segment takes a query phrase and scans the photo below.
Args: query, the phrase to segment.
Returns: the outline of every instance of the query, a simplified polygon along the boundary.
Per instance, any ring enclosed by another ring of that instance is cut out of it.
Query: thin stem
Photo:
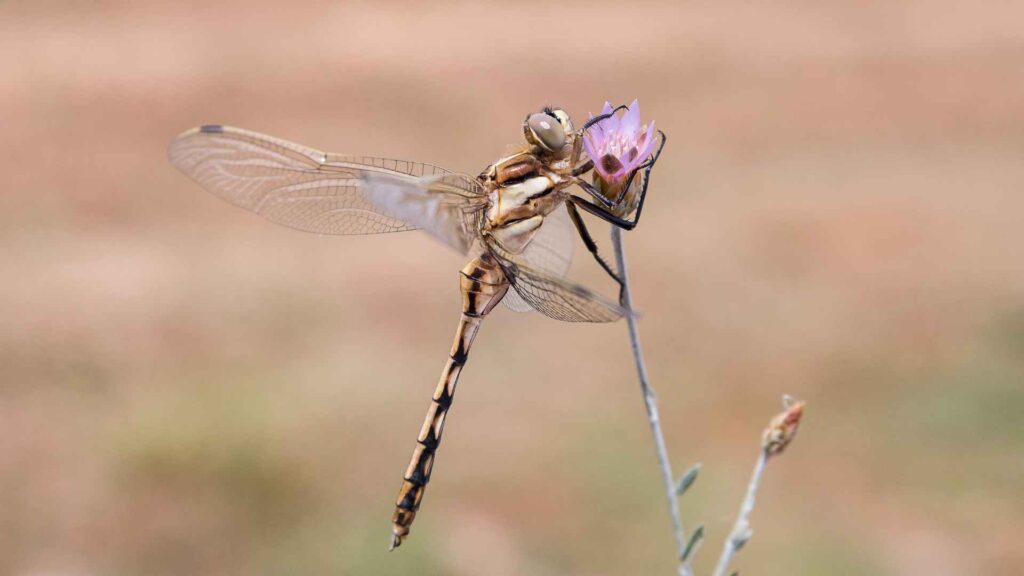
[[[755,506],[756,495],[769,455],[767,448],[761,448],[748,488],[737,518],[728,538],[723,546],[723,550],[713,576],[726,576],[729,564],[736,553],[747,541],[750,537],[752,532],[750,527],[749,518]]]
[[[650,384],[640,342],[636,317],[633,311],[632,299],[622,239],[622,230],[612,225],[611,237],[614,248],[618,272],[622,282],[621,300],[627,311],[626,317],[634,359],[660,466],[663,479],[678,552],[677,557],[679,561],[678,573],[682,576],[689,576],[692,572],[687,561],[683,560],[686,543],[685,535],[680,516],[674,478],[661,427],[655,393]]]

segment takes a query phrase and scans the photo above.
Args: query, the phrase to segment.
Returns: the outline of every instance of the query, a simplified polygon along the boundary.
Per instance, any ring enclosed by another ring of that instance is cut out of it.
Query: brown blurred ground
[[[687,524],[707,523],[709,537],[697,565],[709,569],[741,497],[760,430],[786,391],[809,401],[805,425],[790,452],[770,465],[749,544],[736,567],[750,574],[1019,574],[1024,572],[1024,417],[1024,74],[1024,9],[1019,2],[694,2],[683,4],[472,4],[276,3],[252,0],[231,3],[1,2],[0,18],[0,574],[671,574],[672,550],[657,472],[623,326],[577,326],[501,311],[486,324],[462,383],[433,485],[408,546],[385,553],[392,500],[456,322],[458,257],[416,234],[374,238],[322,238],[277,228],[205,194],[168,165],[164,148],[179,131],[204,122],[232,123],[334,151],[419,159],[474,173],[518,140],[521,117],[545,103],[562,105],[575,115],[636,97],[670,137],[641,228],[627,236],[647,352],[676,467],[704,461],[704,474],[683,504]],[[574,276],[597,281],[595,267],[579,257]]]

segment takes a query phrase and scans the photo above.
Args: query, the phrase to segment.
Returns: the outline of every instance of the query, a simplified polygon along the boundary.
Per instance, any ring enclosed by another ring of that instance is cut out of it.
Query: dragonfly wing
[[[465,176],[454,174],[415,178],[403,175],[368,172],[363,177],[363,193],[366,200],[378,209],[380,213],[423,230],[466,255],[478,234],[483,212],[483,196],[478,203],[453,191],[453,186],[457,188]]]
[[[583,286],[532,267],[502,251],[492,243],[489,247],[492,254],[497,258],[518,296],[533,309],[553,319],[571,322],[614,322],[626,314],[626,310],[617,304]]]
[[[284,226],[315,233],[344,235],[395,232],[424,228],[463,251],[470,241],[465,237],[478,221],[477,213],[486,203],[485,190],[476,179],[427,164],[372,157],[354,157],[326,153],[255,132],[223,126],[205,126],[182,133],[170,146],[169,157],[179,169],[206,189],[224,199]],[[398,212],[393,206],[398,185],[404,190],[404,208]],[[376,177],[387,178],[388,185],[381,190],[373,184]]]
[[[529,267],[543,271],[557,278],[565,276],[571,264],[575,243],[574,229],[565,205],[561,205],[546,216],[539,230],[523,252],[517,258]],[[515,291],[510,291],[503,300],[506,307],[516,312],[528,312],[534,308]]]
[[[533,307],[514,290],[510,290],[502,300],[502,302],[506,308],[514,312],[521,313],[529,312],[533,311]]]

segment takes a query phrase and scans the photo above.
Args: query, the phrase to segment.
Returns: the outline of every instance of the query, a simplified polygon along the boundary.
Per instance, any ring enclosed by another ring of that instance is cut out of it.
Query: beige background
[[[371,238],[320,238],[272,226],[201,191],[166,162],[165,147],[178,132],[199,123],[231,123],[333,151],[419,159],[474,174],[518,141],[521,117],[545,104],[561,105],[580,118],[604,102],[640,99],[644,113],[670,135],[640,229],[627,236],[644,339],[676,468],[701,460],[705,471],[683,503],[687,526],[705,523],[710,536],[696,563],[706,574],[736,511],[761,429],[787,391],[810,402],[804,427],[790,452],[770,465],[753,523],[756,534],[737,562],[743,574],[1021,574],[1024,462],[1024,196],[1024,9],[1019,2],[904,1],[613,3],[359,3],[246,1],[237,3],[0,1],[0,574],[176,574],[671,574],[673,553],[656,466],[623,326],[576,326],[500,310],[486,322],[463,379],[429,495],[407,547],[385,553],[394,495],[455,326],[459,257],[417,233]],[[573,276],[599,283],[597,267],[578,257]]]

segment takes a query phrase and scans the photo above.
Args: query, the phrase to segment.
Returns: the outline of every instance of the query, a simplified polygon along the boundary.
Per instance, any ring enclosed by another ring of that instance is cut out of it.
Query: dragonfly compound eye
[[[551,114],[556,118],[562,126],[566,134],[572,133],[574,129],[572,122],[567,112],[559,108],[551,109]]]
[[[565,144],[566,140],[566,133],[560,122],[552,116],[545,113],[535,113],[528,117],[526,122],[525,131],[526,137],[529,142],[539,145],[545,149],[552,152],[560,150]]]

